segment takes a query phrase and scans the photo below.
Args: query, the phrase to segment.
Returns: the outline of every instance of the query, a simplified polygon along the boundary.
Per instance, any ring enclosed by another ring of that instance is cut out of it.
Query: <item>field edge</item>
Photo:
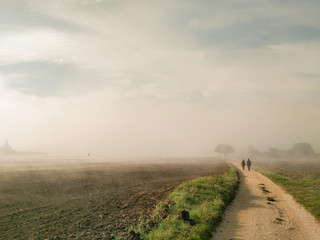
[[[298,175],[296,176],[284,173],[280,170],[276,169],[272,169],[261,165],[254,167],[254,170],[262,174],[268,178],[276,184],[280,185],[283,188],[300,204],[317,219],[318,222],[320,222],[320,178],[315,177],[310,175]]]
[[[229,170],[224,173],[212,175],[207,177],[202,177],[189,181],[185,182],[177,187],[169,196],[166,200],[159,202],[150,218],[142,222],[136,227],[130,229],[130,235],[132,240],[147,239],[145,240],[158,239],[187,239],[194,239],[205,240],[210,239],[212,233],[221,221],[224,212],[227,206],[231,203],[235,196],[239,185],[239,174],[236,168],[228,162]]]

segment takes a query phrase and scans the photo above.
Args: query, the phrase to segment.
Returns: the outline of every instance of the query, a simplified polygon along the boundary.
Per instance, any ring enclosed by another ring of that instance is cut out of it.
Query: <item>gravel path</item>
[[[236,197],[233,202],[227,210],[223,221],[213,235],[212,239],[221,240],[254,240],[252,239],[267,240],[320,240],[320,223],[308,212],[300,205],[288,194],[277,185],[264,176],[252,170],[248,173],[247,168],[245,171],[239,170],[240,176],[240,187]],[[276,201],[268,201],[266,197],[272,197]],[[236,168],[240,169],[240,164],[235,164]]]

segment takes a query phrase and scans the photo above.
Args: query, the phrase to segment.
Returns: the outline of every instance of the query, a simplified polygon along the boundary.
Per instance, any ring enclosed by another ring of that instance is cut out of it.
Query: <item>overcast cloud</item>
[[[224,142],[231,143],[239,151],[252,144],[262,151],[272,147],[287,149],[297,142],[310,142],[316,151],[320,153],[320,24],[320,3],[316,1],[266,1],[254,0],[232,1],[179,0],[171,1],[60,0],[54,1],[39,0],[21,1],[0,0],[0,142],[8,139],[16,149],[75,155],[88,153],[109,156],[195,156],[212,155],[216,144]]]

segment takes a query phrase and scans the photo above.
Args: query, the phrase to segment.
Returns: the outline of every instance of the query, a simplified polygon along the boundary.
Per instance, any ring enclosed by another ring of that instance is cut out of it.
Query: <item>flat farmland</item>
[[[196,160],[198,161],[155,162],[90,163],[59,165],[60,167],[36,169],[32,168],[7,171],[3,169],[0,173],[0,239],[128,239],[128,229],[151,215],[158,201],[167,197],[170,192],[182,182],[202,176],[206,176],[226,171],[228,167],[224,162],[213,160]]]

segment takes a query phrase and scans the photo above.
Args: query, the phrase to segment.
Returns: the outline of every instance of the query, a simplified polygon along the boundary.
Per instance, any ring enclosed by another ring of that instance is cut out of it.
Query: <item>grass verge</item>
[[[138,231],[139,238],[149,240],[173,239],[177,240],[181,239],[186,240],[205,240],[210,238],[213,230],[222,219],[222,215],[227,205],[231,202],[235,195],[239,182],[238,172],[231,164],[229,171],[222,174],[199,178],[191,181],[186,182],[179,186],[171,193],[166,201],[159,203],[153,215],[147,221],[140,224],[133,234]],[[189,218],[183,220],[180,214],[184,211],[189,213]]]
[[[275,169],[269,169],[259,166],[254,169],[258,171],[276,183],[282,186],[289,193],[294,197],[296,201],[305,207],[314,217],[320,221],[320,177],[316,177],[309,175],[304,175],[288,174],[283,171]]]

